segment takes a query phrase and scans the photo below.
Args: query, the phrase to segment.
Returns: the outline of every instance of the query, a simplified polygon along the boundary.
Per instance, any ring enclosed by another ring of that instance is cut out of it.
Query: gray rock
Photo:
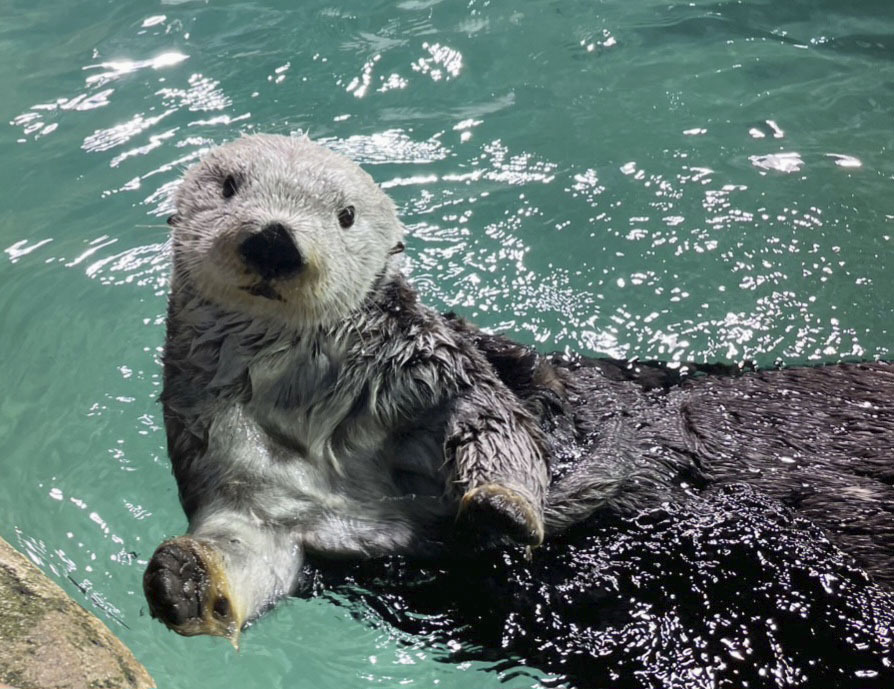
[[[0,537],[0,689],[6,684],[22,689],[80,689],[115,688],[149,689],[156,686],[146,669],[138,662],[130,651],[100,620],[77,604],[56,584],[21,554]]]

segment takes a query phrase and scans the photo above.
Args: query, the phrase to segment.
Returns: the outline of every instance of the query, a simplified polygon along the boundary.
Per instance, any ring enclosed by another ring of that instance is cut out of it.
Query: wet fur
[[[534,418],[504,384],[481,352],[444,317],[423,305],[399,271],[397,254],[403,231],[389,199],[357,165],[307,140],[253,135],[211,152],[186,178],[178,193],[174,230],[174,264],[165,343],[163,405],[170,455],[192,539],[220,555],[238,626],[293,589],[306,551],[331,557],[370,557],[397,552],[436,552],[451,535],[462,497],[479,488],[495,485],[542,513],[548,484],[545,441]],[[308,265],[299,275],[261,281],[238,257],[240,242],[272,221],[287,227]],[[182,554],[162,545],[145,579],[154,615],[179,620],[179,579],[160,563],[177,561]],[[356,207],[356,222],[349,228],[339,227],[339,208]],[[220,191],[235,175],[242,181],[236,194],[224,196]]]
[[[554,532],[586,518],[597,507],[630,514],[682,493],[729,483],[748,483],[823,527],[838,546],[852,555],[880,582],[894,585],[894,365],[880,361],[753,371],[722,365],[691,365],[682,371],[659,362],[630,362],[558,355],[543,356],[506,338],[487,334],[456,318],[453,326],[475,342],[516,395],[520,396],[538,418],[548,440],[553,476],[546,518]]]
[[[393,251],[403,233],[390,201],[357,166],[315,144],[278,137],[249,137],[212,152],[186,179],[178,194],[162,395],[169,449],[192,539],[216,549],[240,626],[296,587],[306,552],[325,557],[369,558],[394,553],[431,556],[455,546],[457,502],[465,490],[496,478],[544,506],[548,532],[555,534],[599,511],[631,515],[670,496],[725,482],[747,482],[789,504],[827,529],[833,539],[882,581],[894,581],[894,489],[892,483],[894,372],[888,364],[872,363],[743,373],[722,367],[691,367],[687,376],[661,365],[544,355],[426,308],[400,273]],[[289,223],[309,257],[310,270],[292,281],[261,283],[234,260],[232,245],[270,219]],[[333,219],[347,201],[357,205],[358,228],[341,235]],[[227,206],[219,198],[221,179],[235,170],[246,186]],[[158,584],[149,596],[173,597],[177,595]]]

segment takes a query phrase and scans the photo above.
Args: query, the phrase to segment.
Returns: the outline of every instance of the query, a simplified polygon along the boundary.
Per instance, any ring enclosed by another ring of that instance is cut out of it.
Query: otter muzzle
[[[245,264],[265,280],[281,279],[295,276],[305,267],[306,262],[298,248],[288,227],[280,223],[270,223],[257,232],[252,234],[242,241],[238,248],[238,253]]]

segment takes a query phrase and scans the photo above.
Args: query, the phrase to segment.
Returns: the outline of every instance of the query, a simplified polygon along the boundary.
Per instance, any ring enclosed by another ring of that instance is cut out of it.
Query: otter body
[[[548,443],[552,477],[546,512],[548,531],[553,533],[584,520],[600,508],[627,515],[710,487],[745,482],[823,527],[834,543],[852,556],[879,582],[894,585],[894,365],[882,361],[750,371],[723,365],[691,365],[673,369],[659,362],[635,362],[540,354],[503,337],[483,333],[457,319],[454,325],[478,346],[512,390],[538,418]]]
[[[393,552],[437,552],[459,515],[472,530],[537,546],[544,535],[543,515],[549,478],[542,434],[534,418],[504,384],[480,351],[442,316],[422,305],[397,269],[403,231],[390,200],[357,165],[305,139],[253,135],[213,151],[186,176],[178,192],[173,237],[173,270],[165,346],[163,403],[169,450],[189,526],[188,535],[162,545],[151,560],[144,582],[152,613],[183,634],[212,633],[235,638],[243,624],[294,588],[306,552],[333,557],[370,557]]]
[[[455,545],[458,513],[466,531],[532,545],[603,510],[628,514],[678,494],[689,494],[710,483],[747,482],[800,510],[821,525],[881,580],[890,580],[894,554],[894,372],[886,363],[745,373],[696,366],[689,377],[659,365],[544,355],[424,307],[398,269],[402,230],[391,202],[355,164],[304,139],[252,135],[215,150],[188,173],[178,193],[162,395],[169,450],[189,525],[188,534],[159,546],[143,580],[152,613],[180,634],[219,634],[235,639],[242,625],[295,588],[306,556],[366,558],[396,553],[434,557]]]

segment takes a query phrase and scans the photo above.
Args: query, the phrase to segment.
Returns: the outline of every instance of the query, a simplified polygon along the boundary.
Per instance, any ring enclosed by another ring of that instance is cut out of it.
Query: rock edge
[[[153,679],[132,653],[108,628],[103,622],[75,602],[37,567],[0,537],[0,688],[5,684],[21,689],[83,689],[114,688],[151,689],[156,686]]]

